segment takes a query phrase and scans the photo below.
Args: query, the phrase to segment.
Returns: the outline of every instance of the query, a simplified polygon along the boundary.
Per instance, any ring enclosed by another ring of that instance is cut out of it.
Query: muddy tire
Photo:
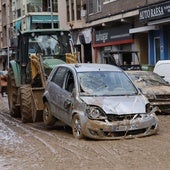
[[[17,100],[19,96],[18,95],[18,87],[17,87],[15,82],[14,73],[12,69],[10,68],[9,67],[7,81],[8,82],[7,85],[8,101],[9,108],[10,114],[13,117],[19,117],[21,116],[20,112],[20,108],[19,103],[17,106]]]
[[[21,119],[23,123],[31,123],[32,121],[32,117],[31,102],[31,89],[30,85],[23,85],[20,89],[20,99],[21,107],[20,105],[21,113]]]
[[[53,126],[56,122],[57,119],[51,114],[51,110],[49,105],[48,102],[46,102],[44,103],[43,116],[43,121],[46,127],[51,126]]]
[[[74,116],[72,122],[72,132],[74,137],[78,139],[80,139],[84,138],[83,131],[82,133],[82,128],[80,118],[78,114],[77,114],[75,115]]]

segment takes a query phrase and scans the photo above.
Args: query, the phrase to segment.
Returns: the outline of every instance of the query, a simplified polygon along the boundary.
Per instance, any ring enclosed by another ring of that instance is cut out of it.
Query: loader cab
[[[18,40],[18,44],[16,50],[17,50],[16,54],[16,60],[20,67],[21,71],[21,84],[30,83],[32,75],[31,74],[30,61],[30,57],[32,56],[36,56],[40,58],[40,63],[42,66],[45,60],[48,64],[43,71],[47,71],[47,76],[54,65],[58,63],[55,62],[64,63],[66,60],[66,53],[72,53],[73,48],[72,46],[71,39],[69,31],[56,29],[48,29],[50,30],[44,29],[45,30],[39,29],[35,29],[37,30],[32,30],[20,32],[17,38]]]
[[[71,53],[71,48],[72,50],[71,44],[71,40],[69,31],[59,30],[44,30],[40,29],[42,30],[34,30],[22,32],[19,33],[18,40],[18,52],[17,50],[18,56],[18,60],[22,62],[22,63],[26,62],[27,64],[27,58],[29,58],[29,55],[33,54],[35,55],[39,54],[44,58],[58,58],[64,60],[65,60],[65,54],[67,53]]]

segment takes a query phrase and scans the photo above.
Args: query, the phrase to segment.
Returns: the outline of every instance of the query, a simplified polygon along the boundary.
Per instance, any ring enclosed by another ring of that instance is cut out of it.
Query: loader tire
[[[11,116],[14,117],[19,117],[21,116],[20,111],[20,107],[18,103],[17,105],[17,100],[19,96],[18,95],[18,87],[17,87],[15,82],[14,73],[12,69],[13,68],[9,68],[8,72],[7,81],[7,87],[8,99],[9,111]]]
[[[23,85],[20,89],[20,99],[21,107],[20,105],[21,113],[21,119],[23,123],[31,123],[32,121],[32,116],[31,101],[31,86],[29,85]]]

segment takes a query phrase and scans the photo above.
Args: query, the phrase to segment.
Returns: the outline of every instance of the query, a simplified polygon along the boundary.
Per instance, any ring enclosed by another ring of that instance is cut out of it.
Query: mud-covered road
[[[159,115],[160,125],[160,130],[158,134],[153,136],[143,138],[139,138],[127,140],[121,139],[123,140],[97,141],[84,139],[80,140],[74,139],[69,128],[65,127],[57,126],[49,130],[45,130],[43,123],[22,124],[19,119],[10,118],[8,111],[7,97],[2,98],[0,97],[0,170],[72,170],[170,170],[170,115]]]

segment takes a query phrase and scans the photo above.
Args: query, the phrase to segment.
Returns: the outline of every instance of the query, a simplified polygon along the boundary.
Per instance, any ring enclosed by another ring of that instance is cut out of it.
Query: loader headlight
[[[104,113],[100,108],[96,107],[90,107],[86,109],[86,111],[88,118],[93,119],[105,119],[106,117]]]

